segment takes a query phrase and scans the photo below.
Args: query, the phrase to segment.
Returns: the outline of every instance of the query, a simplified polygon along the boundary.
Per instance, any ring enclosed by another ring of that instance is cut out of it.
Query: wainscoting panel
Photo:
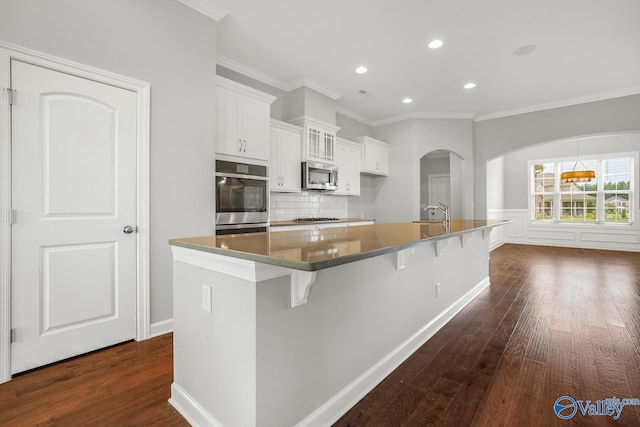
[[[509,219],[514,222],[506,226],[495,228],[491,233],[490,249],[492,250],[506,243],[555,246],[594,249],[617,250],[623,251],[640,252],[640,225],[616,225],[539,223],[531,222],[528,209],[504,209],[502,210],[489,210],[487,219]]]

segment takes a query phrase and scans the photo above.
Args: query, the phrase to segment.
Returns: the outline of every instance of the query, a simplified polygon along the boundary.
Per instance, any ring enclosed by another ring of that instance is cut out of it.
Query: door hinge
[[[8,222],[10,225],[15,223],[16,217],[16,211],[11,209],[9,209],[8,212]]]
[[[14,328],[13,327],[10,331],[10,343],[15,343],[17,339],[17,330]]]
[[[9,105],[13,105],[15,100],[15,93],[16,91],[10,88],[4,88],[4,92],[5,90],[7,93],[7,97]]]

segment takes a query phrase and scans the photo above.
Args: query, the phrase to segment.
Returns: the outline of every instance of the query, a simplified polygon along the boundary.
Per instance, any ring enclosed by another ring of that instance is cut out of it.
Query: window
[[[596,171],[596,178],[589,182],[565,182],[560,178],[562,173],[575,170],[576,160],[561,160],[532,162],[530,166],[531,176],[531,216],[533,221],[584,223],[607,223],[628,224],[632,222],[634,182],[633,177],[633,156],[620,155],[603,158],[593,158],[577,162],[579,170],[583,168]]]

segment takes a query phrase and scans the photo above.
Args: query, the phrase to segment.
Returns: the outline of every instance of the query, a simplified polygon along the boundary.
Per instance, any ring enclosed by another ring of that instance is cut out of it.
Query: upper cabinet
[[[226,155],[259,160],[269,160],[270,104],[277,98],[267,94],[217,75],[216,80],[217,106],[217,131],[216,152]]]
[[[305,117],[293,120],[292,123],[303,127],[303,159],[306,160],[334,164],[335,162],[335,152],[336,134],[340,127]]]
[[[275,192],[301,192],[301,144],[302,128],[275,120],[271,120],[270,160],[269,164],[270,178],[270,191]]]
[[[355,139],[362,144],[362,173],[385,176],[389,176],[389,144],[369,137],[362,137]]]
[[[361,160],[361,144],[338,138],[336,144],[335,160],[338,168],[338,187],[334,194],[339,195],[360,195],[360,182]]]

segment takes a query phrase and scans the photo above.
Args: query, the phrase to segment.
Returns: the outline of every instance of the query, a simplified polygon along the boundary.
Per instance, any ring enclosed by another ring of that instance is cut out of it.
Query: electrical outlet
[[[208,285],[202,285],[202,309],[208,313],[212,313],[211,287]]]
[[[441,294],[441,284],[439,281],[436,285],[436,297],[439,297]]]

